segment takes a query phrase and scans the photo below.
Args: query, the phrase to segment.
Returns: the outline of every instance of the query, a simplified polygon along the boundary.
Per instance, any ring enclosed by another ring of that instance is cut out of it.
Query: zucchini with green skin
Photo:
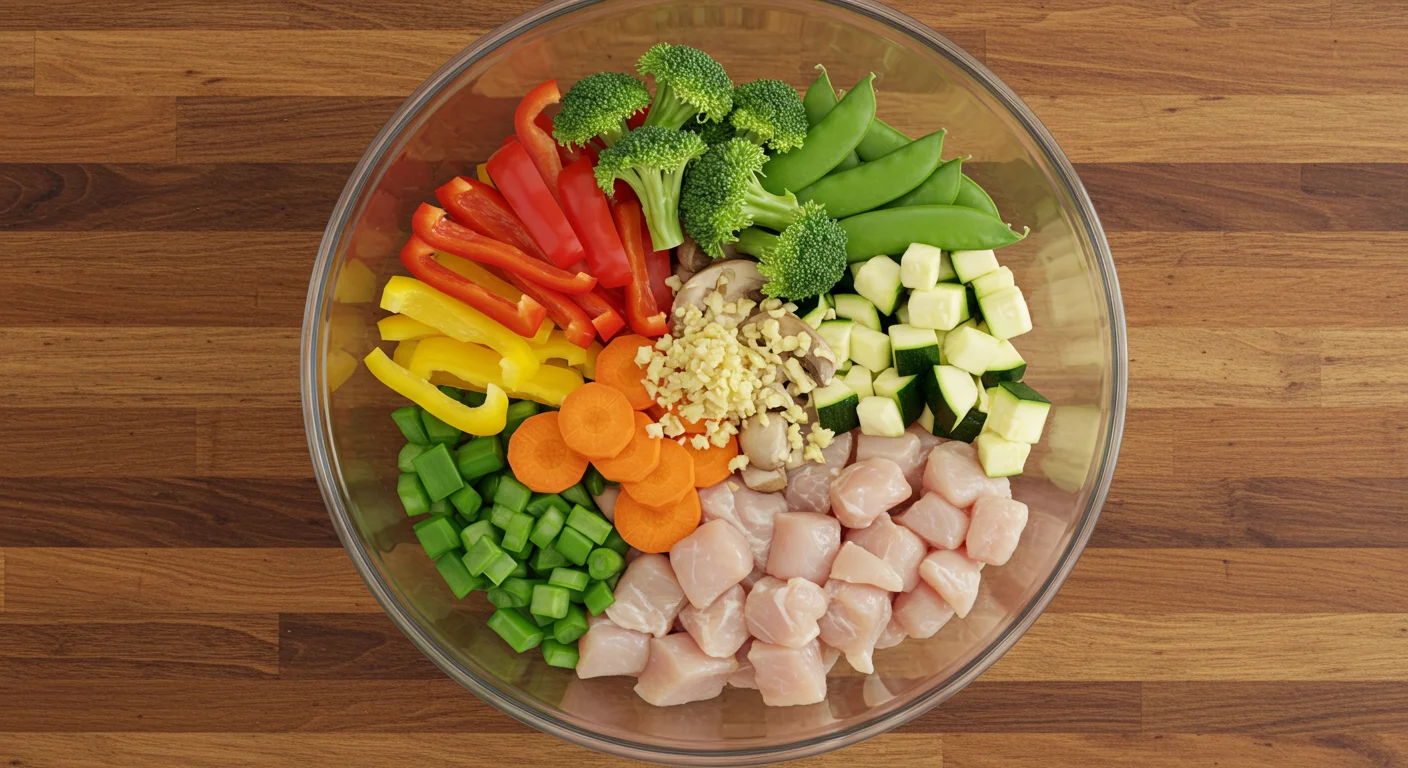
[[[991,336],[974,328],[963,327],[946,334],[943,346],[943,353],[948,365],[960,368],[974,375],[980,376],[987,371],[1000,354],[1000,342]]]
[[[990,403],[992,430],[1008,440],[1033,444],[1039,441],[1051,405],[1049,400],[1024,383],[1007,381],[999,384],[994,390]]]
[[[856,323],[850,320],[827,320],[820,323],[817,329],[818,334],[825,340],[838,361],[850,358],[852,333]]]
[[[960,282],[969,283],[980,277],[998,269],[999,265],[992,249],[980,250],[956,250],[949,255],[955,272]]]
[[[905,428],[899,407],[895,400],[878,395],[861,399],[857,412],[862,434],[886,437],[899,437],[904,434]]]
[[[1009,339],[1029,332],[1033,327],[1028,307],[1020,288],[1014,286],[976,299],[981,308],[983,319],[989,326],[989,333],[999,339]]]
[[[976,250],[997,248],[1023,240],[1027,233],[1017,233],[999,219],[983,212],[960,206],[922,205],[875,210],[842,219],[839,224],[847,236],[847,255],[849,261],[865,261],[877,255],[899,255],[913,243],[918,242],[948,250]],[[790,157],[795,152],[781,157]]]
[[[843,382],[837,381],[824,387],[818,388],[811,393],[811,403],[817,414],[817,423],[822,427],[838,434],[850,431],[860,425],[857,411],[861,398]]]
[[[971,287],[975,295],[979,298],[1016,285],[1013,274],[1008,267],[1003,266],[993,271],[974,279],[971,283]]]
[[[995,357],[989,363],[988,370],[982,374],[982,382],[985,387],[994,387],[1004,381],[1019,381],[1023,378],[1026,368],[1026,362],[1008,340],[999,340]]]
[[[875,256],[865,262],[855,275],[854,281],[856,292],[873,303],[877,310],[885,315],[892,315],[903,293],[900,265],[886,256]]]
[[[923,410],[925,400],[922,383],[917,375],[900,376],[894,368],[889,368],[876,375],[872,385],[876,395],[890,398],[895,401],[900,411],[902,423],[906,427],[918,420]]]
[[[903,324],[894,324],[887,330],[890,337],[892,357],[896,371],[901,376],[913,375],[928,372],[935,365],[940,364],[940,347],[936,331]]]
[[[994,431],[984,431],[978,435],[975,441],[978,452],[979,461],[988,477],[1007,477],[1021,474],[1031,450],[1031,444],[1007,440]]]
[[[848,319],[873,330],[879,331],[881,327],[881,322],[878,310],[872,302],[864,297],[853,293],[837,293],[832,296],[833,305],[838,319]]]
[[[928,405],[934,416],[934,434],[970,443],[981,431],[988,415],[977,408],[979,398],[978,389],[971,374],[953,366],[941,365],[934,367],[932,375],[925,382]]]

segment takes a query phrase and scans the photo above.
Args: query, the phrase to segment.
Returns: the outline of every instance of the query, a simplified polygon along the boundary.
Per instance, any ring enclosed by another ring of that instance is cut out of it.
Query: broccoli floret
[[[706,253],[715,258],[723,256],[722,246],[735,241],[737,232],[754,225],[781,231],[793,222],[800,208],[794,194],[775,195],[764,189],[758,178],[768,159],[760,147],[741,138],[733,138],[708,150],[687,172],[682,193],[681,205],[686,229]]]
[[[678,210],[685,167],[707,150],[704,142],[697,134],[656,126],[643,126],[628,133],[600,155],[595,171],[596,178],[602,189],[610,193],[616,178],[626,181],[640,198],[654,248],[660,250],[676,247],[683,241]]]
[[[847,268],[847,235],[837,222],[829,218],[821,205],[813,201],[803,203],[795,221],[778,235],[758,229],[745,230],[738,240],[738,250],[759,258],[759,271],[768,281],[763,288],[765,295],[800,300],[832,290]]]
[[[733,84],[721,65],[704,52],[688,46],[659,43],[648,50],[638,61],[637,68],[640,75],[652,75],[656,83],[656,91],[645,125],[660,126],[678,130],[689,120],[718,122],[724,120],[732,106]]]
[[[683,127],[684,130],[699,134],[707,146],[712,147],[727,141],[735,136],[736,132],[732,124],[726,120],[719,122],[707,122],[687,121]]]
[[[762,79],[740,85],[734,92],[734,108],[727,119],[737,130],[738,135],[760,145],[767,144],[774,152],[786,152],[801,146],[806,137],[809,125],[801,99],[794,88],[778,80]]]
[[[599,138],[609,148],[627,131],[626,120],[649,105],[652,98],[644,83],[629,74],[609,72],[602,72],[590,75],[577,81],[562,98],[561,111],[553,118],[554,136],[564,146],[585,145],[594,138]]]

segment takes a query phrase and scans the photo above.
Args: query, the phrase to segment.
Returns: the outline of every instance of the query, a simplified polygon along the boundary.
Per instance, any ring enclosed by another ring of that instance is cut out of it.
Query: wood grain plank
[[[1331,23],[1336,0],[1294,0],[1282,3],[1250,3],[1227,0],[1203,0],[1191,3],[1174,0],[1155,0],[1137,3],[1113,3],[1108,0],[1054,0],[1047,2],[1014,2],[974,4],[944,0],[933,2],[902,0],[891,5],[940,31],[954,26],[1001,27],[1038,30],[1052,34],[1067,30],[1127,31],[1132,29],[1175,30],[1197,33],[1207,30],[1240,29],[1294,29],[1322,27]],[[1392,17],[1394,12],[1386,9],[1383,15]]]
[[[0,620],[0,678],[7,680],[107,679],[254,678],[273,679],[278,673],[278,622],[274,616],[193,616],[103,620],[86,616],[68,619],[38,619],[10,613]]]
[[[427,27],[426,19],[436,19],[444,22],[433,26],[437,29],[461,29],[486,31],[538,6],[534,0],[497,0],[492,3],[462,3],[455,0],[411,0],[391,6],[376,0],[342,0],[332,3],[321,0],[287,0],[291,26],[300,29],[356,30],[361,29],[415,29]]]
[[[168,547],[222,548],[341,547],[326,513],[317,483],[310,479],[219,478],[195,479],[114,477],[85,479],[82,483],[56,482],[42,478],[20,479],[0,484],[0,547],[48,547],[145,548]]]
[[[1352,328],[1408,325],[1408,269],[1393,267],[1382,269],[1366,266],[1341,269],[1308,267],[1288,269],[1267,266],[1187,267],[1164,267],[1124,261],[1125,252],[1117,252],[1118,274],[1125,300],[1126,319],[1130,327],[1164,329],[1182,327],[1227,328]],[[1254,253],[1246,253],[1246,264],[1256,264]],[[1362,307],[1367,311],[1345,311],[1350,307]],[[1305,290],[1306,285],[1314,285],[1316,290]]]
[[[0,29],[23,30],[144,28],[167,29],[194,27],[205,29],[241,29],[284,28],[290,23],[290,13],[284,0],[228,0],[218,3],[207,3],[200,0],[114,0],[100,4],[87,3],[82,0],[7,0],[5,14],[0,17]]]
[[[1234,407],[1252,409],[1319,405],[1322,393],[1332,388],[1321,385],[1322,361],[1320,332],[1314,330],[1196,329],[1135,328],[1128,333],[1129,353],[1130,407]],[[1366,349],[1354,334],[1344,338],[1354,340],[1353,349]]]
[[[372,139],[401,103],[400,98],[330,97],[191,97],[178,99],[179,127],[176,152],[181,162],[356,162],[366,150]]]
[[[0,476],[12,478],[97,477],[180,477],[196,475],[196,413],[191,410],[176,410],[154,407],[143,409],[19,409],[5,412],[5,440],[0,442]]]
[[[1408,476],[1408,414],[1369,408],[1289,408],[1270,421],[1255,411],[1220,409],[1181,409],[1173,431],[1175,473],[1187,476],[1222,477],[1399,478]]]
[[[1368,402],[1381,403],[1387,406],[1408,404],[1408,397],[1401,385],[1408,373],[1408,329],[1378,329],[1374,330],[1326,330],[1322,337],[1322,401],[1329,406],[1350,406]],[[1364,307],[1364,311],[1373,311],[1371,307]]]
[[[444,674],[433,664],[400,632],[385,614],[359,614],[317,613],[313,614],[284,614],[280,616],[279,670],[281,679],[436,679]]]
[[[1408,232],[1381,231],[1327,232],[1269,231],[1120,231],[1108,233],[1108,239],[1116,256],[1122,285],[1128,268],[1175,270],[1189,270],[1209,268],[1228,269],[1251,266],[1268,269],[1301,270],[1320,279],[1322,271],[1351,271],[1362,268],[1384,275],[1392,282],[1408,280],[1401,255],[1408,246]],[[1302,321],[1314,324],[1335,324],[1339,319],[1321,314],[1317,323],[1305,315]],[[1196,308],[1203,311],[1216,311],[1220,296]],[[1300,300],[1312,300],[1314,291],[1301,291]],[[1260,311],[1277,312],[1277,307],[1263,306]],[[1257,304],[1272,304],[1259,298]],[[1243,285],[1248,291],[1255,286]],[[1165,312],[1173,307],[1160,307]]]
[[[12,92],[25,93],[33,93],[35,85],[35,34],[27,32],[0,32],[0,93]]]
[[[322,230],[351,168],[351,164],[206,164],[184,165],[118,164],[10,164],[0,164],[0,230],[48,230],[89,231],[101,229],[131,231],[174,230],[223,231]]]
[[[1277,738],[1254,734],[1212,735],[1146,733],[1135,735],[1084,735],[1050,734],[1012,736],[993,734],[953,734],[944,737],[944,768],[1086,768],[1099,765],[1137,765],[1147,768],[1185,768],[1189,766],[1235,766],[1239,768],[1373,768],[1395,764],[1408,754],[1408,740],[1395,734],[1369,737]]]
[[[1005,733],[1043,732],[1131,732],[1140,730],[1142,699],[1139,683],[1113,681],[1091,682],[993,682],[982,680],[968,686],[947,702],[897,729],[898,733],[1000,732]]]
[[[268,614],[274,612],[355,612],[380,610],[342,551],[331,549],[93,549],[7,548],[7,613],[107,616],[140,613]]]
[[[1154,731],[1222,733],[1241,731],[1263,734],[1300,734],[1402,732],[1408,729],[1408,688],[1398,683],[1318,681],[1314,682],[1167,682],[1149,683],[1144,686],[1144,729]]]
[[[226,477],[254,476],[267,478],[300,479],[314,476],[300,408],[220,409],[203,408],[198,411],[195,462],[197,471],[203,476]]]
[[[73,98],[0,95],[0,114],[7,116],[0,124],[0,162],[170,162],[176,158],[176,112],[174,100],[166,98]]]

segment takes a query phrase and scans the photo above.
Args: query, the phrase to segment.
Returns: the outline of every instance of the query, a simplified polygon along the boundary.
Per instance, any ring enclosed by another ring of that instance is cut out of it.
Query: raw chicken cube
[[[906,431],[914,434],[918,437],[921,447],[921,453],[926,459],[935,447],[951,441],[947,438],[940,437],[933,434],[927,429],[917,422],[909,426]]]
[[[740,581],[740,585],[746,590],[751,590],[756,583],[768,574],[760,568],[755,566],[751,572]]]
[[[969,528],[969,517],[964,511],[953,506],[937,493],[931,491],[926,493],[903,513],[894,517],[895,522],[914,532],[935,548],[955,549],[963,544]]]
[[[960,618],[966,617],[971,609],[977,595],[982,564],[972,560],[961,550],[934,550],[920,565],[921,578],[941,596]]]
[[[614,523],[614,511],[617,499],[621,491],[620,485],[607,485],[602,493],[593,497],[603,516]]]
[[[619,626],[653,635],[658,638],[667,634],[685,602],[686,598],[667,557],[657,554],[642,554],[629,564],[614,590],[615,602],[606,609],[606,616]]]
[[[933,636],[953,617],[954,611],[935,590],[927,584],[921,584],[911,592],[900,595],[895,599],[893,606],[894,621],[911,637],[925,639]]]
[[[649,658],[633,690],[647,703],[657,706],[672,706],[714,698],[720,694],[727,679],[738,667],[736,659],[731,656],[725,659],[714,658],[704,653],[689,634],[678,633],[651,640]]]
[[[892,606],[892,617],[876,642],[875,649],[878,650],[892,647],[897,645],[907,638],[907,633],[903,628],[896,620],[893,615],[893,603]]]
[[[917,534],[895,523],[890,515],[881,515],[868,528],[850,530],[844,539],[848,542],[854,542],[884,560],[902,577],[902,592],[909,592],[919,584],[919,565],[929,550],[927,545]]]
[[[746,593],[741,585],[733,585],[703,610],[689,604],[682,610],[678,620],[683,627],[694,639],[705,654],[720,658],[733,656],[748,638],[748,631],[744,615]]]
[[[702,524],[670,548],[669,560],[679,584],[695,608],[706,608],[726,591],[735,586],[752,571],[754,563],[747,539],[735,526],[721,519],[716,519]]]
[[[720,483],[699,491],[703,521],[721,519],[734,525],[744,536],[753,555],[756,567],[764,568],[768,558],[770,542],[773,537],[774,521],[777,514],[787,511],[787,503],[781,493],[761,493],[748,488],[736,477],[732,476]]]
[[[728,677],[727,684],[732,687],[739,688],[757,689],[755,677],[755,670],[747,657],[754,639],[748,638],[735,654],[738,665],[737,670]]]
[[[856,440],[856,458],[858,462],[873,458],[882,458],[894,462],[900,469],[906,481],[915,490],[921,486],[927,455],[920,437],[917,433],[908,430],[899,437],[885,437],[861,434]]]
[[[749,651],[749,660],[755,669],[755,682],[766,706],[791,706],[813,704],[824,700],[826,693],[826,674],[819,644],[814,640],[799,648],[794,648],[755,641]]]
[[[799,648],[819,636],[818,621],[827,611],[827,595],[823,588],[804,578],[793,578],[786,582],[769,576],[760,580],[748,595],[745,604],[745,618],[749,632],[757,639],[769,643]]]
[[[769,575],[783,580],[799,577],[810,580],[819,585],[825,583],[833,561],[840,548],[841,525],[836,518],[812,513],[786,512],[777,515],[771,545],[765,570]]]
[[[833,563],[829,578],[857,584],[869,584],[891,592],[900,592],[903,586],[903,580],[897,571],[885,561],[853,542],[849,541],[843,544]]]
[[[820,644],[824,669],[829,674],[839,660],[842,654],[839,650],[820,641]]]
[[[578,641],[579,660],[576,669],[577,676],[582,679],[615,675],[638,676],[645,667],[649,653],[650,635],[620,627],[603,616],[589,618],[590,629]]]
[[[854,438],[851,432],[835,435],[830,446],[822,450],[825,463],[807,462],[801,466],[788,472],[788,486],[785,492],[785,498],[791,511],[827,514],[831,509],[830,482],[849,462]]]
[[[1028,508],[1024,503],[1005,498],[984,496],[975,501],[972,510],[972,522],[967,533],[966,543],[968,556],[977,561],[998,566],[1006,564],[1016,547],[1028,519]]]
[[[882,458],[872,458],[849,465],[831,482],[831,500],[832,512],[841,523],[849,528],[866,528],[879,516],[900,503],[909,499],[912,490],[899,465],[892,461]]]
[[[924,475],[924,489],[937,493],[952,506],[964,509],[970,507],[979,496],[996,496],[1011,497],[1010,484],[1007,478],[988,478],[979,462],[975,447],[960,441],[952,441],[936,447],[929,456]]]
[[[877,587],[832,580],[825,585],[829,603],[826,613],[818,622],[821,640],[844,653],[848,662],[856,671],[866,674],[874,672],[872,654],[876,643],[890,621],[892,611],[890,593]]]

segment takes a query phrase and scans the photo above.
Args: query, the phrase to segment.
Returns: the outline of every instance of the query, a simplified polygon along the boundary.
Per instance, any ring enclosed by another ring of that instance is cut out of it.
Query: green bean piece
[[[827,175],[795,194],[800,202],[813,201],[821,203],[833,218],[842,218],[874,209],[916,188],[930,176],[939,165],[945,132],[941,130],[930,134],[876,161],[867,163],[851,170]]]
[[[437,559],[460,546],[459,533],[447,517],[432,517],[415,524],[414,533],[428,555],[432,560]]]
[[[569,565],[569,561],[559,552],[550,546],[542,546],[533,554],[529,565],[540,575],[547,576],[556,568]]]
[[[580,655],[575,644],[564,644],[553,638],[543,638],[540,649],[545,662],[550,666],[567,669],[575,669],[579,661]]]
[[[982,250],[996,248],[1021,241],[1027,235],[1015,232],[1000,220],[980,211],[959,206],[933,205],[883,209],[872,211],[840,220],[840,225],[847,235],[847,255],[850,262],[866,261],[877,255],[900,255],[913,243],[922,243],[947,250]]]
[[[593,498],[587,491],[583,483],[579,483],[561,492],[560,496],[570,504],[579,505],[591,511],[597,511],[598,509]]]
[[[544,617],[533,614],[526,608],[519,608],[519,612],[526,618],[540,628],[544,630],[545,634],[552,632],[552,628],[558,620],[551,617]]]
[[[589,554],[587,563],[588,573],[591,579],[600,581],[607,579],[623,570],[625,564],[622,555],[610,549],[599,548],[594,550]]]
[[[593,496],[598,496],[604,492],[606,485],[605,479],[594,466],[589,465],[585,473],[582,483],[589,494]]]
[[[922,183],[916,188],[881,207],[888,208],[924,205],[953,205],[959,191],[962,177],[961,169],[963,158],[954,158],[943,163]]]
[[[462,478],[456,467],[449,448],[443,444],[437,444],[419,455],[412,462],[431,500],[438,501],[445,499],[465,486]]]
[[[613,529],[612,524],[601,515],[580,506],[574,506],[566,521],[566,525],[582,533],[598,545],[604,544]]]
[[[461,430],[448,424],[427,411],[421,411],[421,419],[427,436],[431,444],[440,443],[452,446],[458,442],[462,434]]]
[[[518,562],[515,558],[506,552],[502,551],[490,561],[483,571],[483,575],[489,579],[495,586],[499,586],[517,570]]]
[[[579,566],[584,566],[593,547],[593,541],[585,535],[573,528],[564,527],[554,543],[553,546],[573,564]]]
[[[542,548],[549,547],[562,529],[564,525],[566,517],[561,511],[554,507],[548,509],[539,517],[529,538],[532,543]]]
[[[475,521],[483,504],[483,500],[473,486],[465,485],[464,487],[449,496],[449,500],[462,517],[471,523]]]
[[[614,603],[614,594],[611,587],[605,582],[597,582],[591,583],[584,592],[584,606],[594,616],[600,615],[607,608]]]
[[[429,446],[413,443],[407,443],[402,448],[398,454],[397,463],[398,470],[404,473],[410,473],[415,472],[415,468],[412,462],[418,456],[428,450]]]
[[[467,405],[471,407],[478,407],[484,404],[487,399],[486,393],[473,390],[463,390],[461,400]]]
[[[621,537],[614,527],[602,546],[607,549],[614,551],[618,554],[623,556],[630,550],[630,545]]]
[[[981,211],[995,217],[1000,218],[998,208],[985,190],[965,174],[962,177],[959,190],[952,204]]]
[[[457,401],[463,401],[463,397],[464,391],[456,388],[444,385],[442,385],[437,387],[441,393]]]
[[[581,606],[569,604],[568,615],[553,622],[552,635],[557,642],[568,644],[575,642],[588,631],[589,627],[586,611]]]
[[[879,159],[896,151],[910,144],[911,140],[904,134],[878,118],[872,120],[871,124],[856,151],[862,160],[869,162]]]
[[[431,500],[419,477],[413,473],[399,475],[397,483],[397,493],[406,511],[407,515],[412,517],[427,514],[430,510]]]
[[[441,500],[432,501],[429,507],[429,513],[433,516],[446,516],[452,513],[451,506],[447,499],[439,499]]]
[[[825,67],[819,64],[815,68],[821,72],[803,95],[803,106],[810,126],[816,126],[836,106],[838,100]],[[853,150],[837,167],[836,171],[843,171],[858,166],[861,160]]]
[[[486,622],[487,626],[497,634],[511,647],[517,652],[521,653],[536,647],[544,640],[544,632],[527,619],[514,610],[500,608]]]
[[[391,417],[398,427],[408,442],[427,446],[432,443],[425,431],[421,418],[421,409],[415,405],[409,405],[395,410],[391,413]]]
[[[573,568],[559,567],[554,569],[549,576],[548,583],[555,586],[560,586],[570,590],[582,591],[590,584],[590,578],[586,572]]]
[[[487,535],[481,535],[468,548],[463,558],[463,562],[470,574],[476,576],[484,574],[487,568],[500,556],[505,554],[495,541]],[[512,570],[511,564],[508,570]]]
[[[840,100],[836,107],[809,131],[802,147],[774,157],[766,164],[761,181],[765,189],[775,194],[782,194],[790,190],[800,190],[816,181],[838,166],[861,141],[875,114],[874,74],[869,74]]]
[[[531,516],[524,513],[514,513],[504,528],[505,533],[500,545],[507,551],[516,552],[523,550],[525,543],[529,542],[529,537],[536,521]]]
[[[487,597],[490,603],[499,608],[511,608],[526,607],[530,603],[535,582],[519,577],[509,577],[504,580],[502,584],[488,591]]]
[[[501,478],[494,495],[493,500],[495,506],[504,506],[516,513],[524,512],[532,497],[532,492],[514,477],[510,475],[506,475]]]
[[[501,539],[499,531],[488,520],[480,519],[462,529],[460,533],[461,543],[466,550],[471,550],[481,537],[487,537],[491,543],[497,545]]]
[[[555,619],[561,619],[567,615],[570,604],[568,590],[562,587],[546,584],[538,584],[533,587],[530,611],[538,616],[549,616]]]
[[[462,556],[457,549],[442,556],[436,560],[436,568],[456,598],[462,599],[474,590],[483,588],[485,581],[482,577],[471,575],[463,564]]]
[[[462,445],[456,450],[456,466],[466,482],[475,482],[482,478],[492,475],[506,466],[506,455],[503,445],[498,436],[477,437]],[[484,498],[492,498],[491,494]]]

